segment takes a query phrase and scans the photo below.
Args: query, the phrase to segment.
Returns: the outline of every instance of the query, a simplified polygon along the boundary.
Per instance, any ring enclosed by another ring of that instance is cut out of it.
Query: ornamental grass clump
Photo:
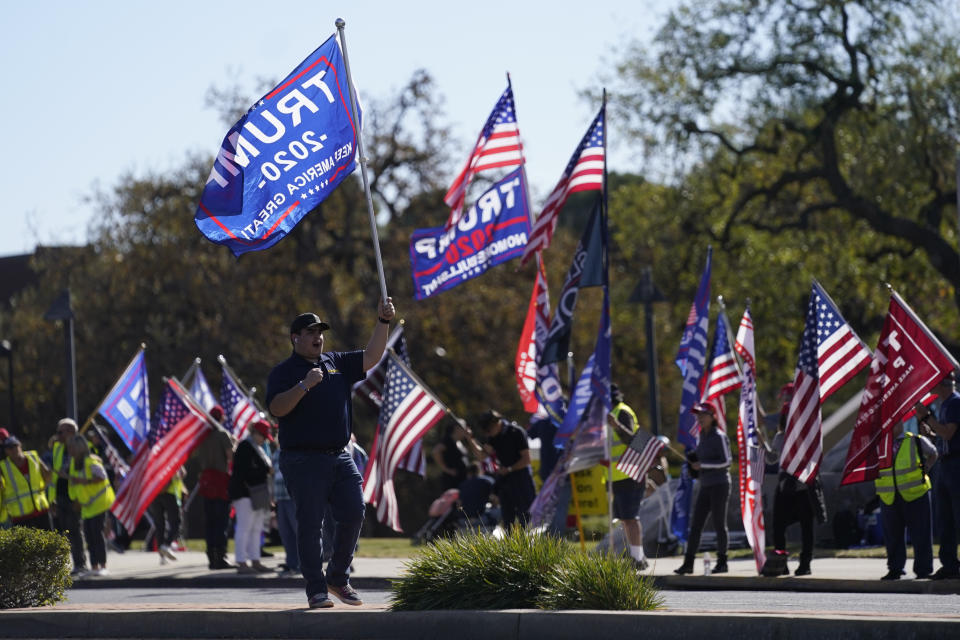
[[[632,560],[628,557],[603,554],[586,554],[572,551],[561,563],[545,576],[538,604],[541,608],[553,610],[570,609],[605,610],[653,610],[663,607],[663,599],[659,591],[654,585],[651,577],[638,575]]]
[[[392,582],[391,611],[458,609],[513,609],[528,608],[561,609],[649,610],[661,607],[662,600],[649,577],[640,577],[629,559],[604,555],[588,555],[573,549],[555,537],[531,534],[518,528],[501,539],[481,534],[460,534],[425,547],[420,555],[407,562],[405,576]]]
[[[562,562],[567,552],[563,542],[555,538],[528,534],[520,528],[515,528],[500,540],[487,535],[461,533],[450,539],[440,540],[428,546],[406,565],[406,576],[393,582],[390,609],[396,610],[474,609],[478,610],[536,608],[545,574]]]
[[[43,606],[64,600],[64,591],[73,584],[70,575],[70,545],[66,537],[57,533],[18,526],[8,529],[0,529],[0,609]]]

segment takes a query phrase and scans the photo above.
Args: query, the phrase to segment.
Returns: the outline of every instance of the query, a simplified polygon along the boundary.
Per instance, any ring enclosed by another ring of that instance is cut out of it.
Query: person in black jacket
[[[431,456],[435,463],[441,468],[443,490],[458,488],[467,476],[466,451],[460,443],[466,435],[461,426],[455,422],[447,425],[443,438],[432,449]]]
[[[690,459],[691,467],[698,471],[700,486],[693,512],[689,538],[683,564],[674,572],[678,574],[688,574],[693,572],[693,562],[699,547],[701,535],[708,514],[712,514],[712,519],[717,538],[717,562],[712,573],[724,573],[728,572],[727,557],[728,533],[726,518],[731,483],[728,470],[731,464],[730,444],[726,433],[719,428],[712,404],[696,403],[692,409],[701,428],[698,444],[695,451],[697,460]]]
[[[238,573],[252,573],[273,571],[260,562],[261,554],[260,539],[264,524],[270,512],[269,484],[268,479],[272,471],[272,462],[262,447],[265,441],[274,441],[270,434],[271,424],[265,420],[257,420],[248,427],[248,437],[240,442],[235,450],[228,492],[236,513],[235,544],[235,556]]]
[[[479,425],[489,442],[476,452],[478,456],[495,455],[497,462],[497,478],[495,490],[501,506],[503,525],[505,529],[510,529],[515,521],[524,528],[529,520],[529,511],[535,497],[535,487],[532,476],[530,451],[526,431],[514,422],[506,420],[500,413],[490,409],[479,418]],[[471,441],[475,449],[480,447]]]

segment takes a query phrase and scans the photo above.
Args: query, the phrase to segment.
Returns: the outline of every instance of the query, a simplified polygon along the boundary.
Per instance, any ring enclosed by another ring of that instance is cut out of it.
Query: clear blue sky
[[[333,32],[337,16],[347,21],[346,40],[354,78],[363,99],[388,98],[420,67],[429,70],[446,100],[446,112],[463,153],[473,141],[505,84],[505,71],[511,73],[535,205],[552,187],[599,106],[587,104],[577,96],[584,88],[599,89],[597,75],[630,37],[648,39],[674,0],[614,0],[589,3],[561,0],[546,3],[491,1],[478,3],[417,0],[364,2],[172,0],[166,2],[49,0],[6,4],[0,34],[0,77],[4,97],[0,104],[4,143],[0,169],[0,192],[4,197],[0,255],[27,253],[38,244],[81,244],[96,209],[83,201],[98,186],[109,189],[125,173],[160,172],[181,165],[188,152],[215,153],[227,128],[203,102],[208,87],[238,85],[253,92],[258,78],[280,79]],[[611,129],[611,169],[640,171]],[[448,167],[451,177],[461,166]]]

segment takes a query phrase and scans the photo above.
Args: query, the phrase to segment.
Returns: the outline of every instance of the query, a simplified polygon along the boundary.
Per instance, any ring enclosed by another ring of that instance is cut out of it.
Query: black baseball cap
[[[320,319],[319,316],[313,313],[304,313],[297,316],[290,325],[290,334],[298,333],[306,328],[318,325],[321,331],[330,329],[330,325]]]

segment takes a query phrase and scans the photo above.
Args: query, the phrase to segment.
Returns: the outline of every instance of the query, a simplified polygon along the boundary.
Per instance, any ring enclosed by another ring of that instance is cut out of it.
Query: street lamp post
[[[63,320],[66,363],[66,416],[77,420],[76,368],[75,363],[74,328],[74,315],[72,311],[70,293],[69,289],[64,289],[44,315],[44,319],[51,321]]]
[[[9,427],[16,432],[17,428],[15,406],[14,375],[12,343],[8,340],[4,339],[0,344],[0,355],[8,359],[8,385],[9,407]]]
[[[665,297],[652,280],[652,271],[650,267],[645,267],[642,278],[629,299],[630,302],[643,303],[644,310],[647,349],[649,389],[649,413],[651,429],[654,435],[659,435],[661,422],[659,399],[658,377],[654,325],[654,316],[653,303],[665,301]]]

